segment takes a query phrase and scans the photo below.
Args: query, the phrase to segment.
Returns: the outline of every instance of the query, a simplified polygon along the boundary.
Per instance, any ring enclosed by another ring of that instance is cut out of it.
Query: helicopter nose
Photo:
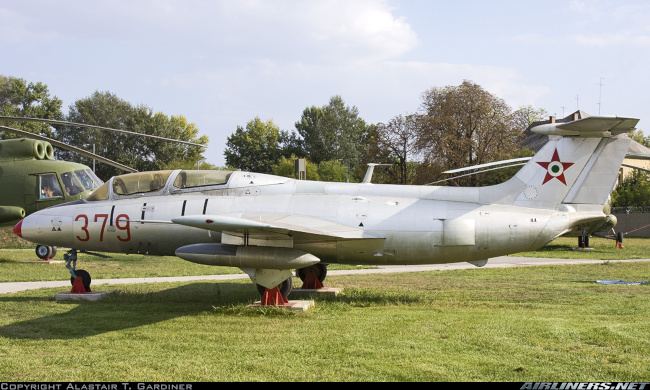
[[[23,220],[22,219],[14,226],[13,231],[13,233],[19,237],[22,238],[22,224]]]

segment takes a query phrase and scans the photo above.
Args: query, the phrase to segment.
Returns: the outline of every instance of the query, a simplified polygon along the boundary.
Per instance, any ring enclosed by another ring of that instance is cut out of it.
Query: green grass
[[[650,258],[650,239],[646,238],[624,238],[622,249],[617,248],[614,240],[596,237],[590,237],[590,247],[594,250],[585,251],[573,249],[577,247],[577,237],[560,237],[537,251],[523,252],[515,254],[512,256],[535,257],[578,259],[614,260],[635,259],[646,259]]]
[[[170,283],[110,286],[115,292],[100,302],[56,303],[53,296],[62,289],[43,289],[0,296],[0,378],[4,381],[483,381],[650,381],[650,285],[602,285],[593,281],[606,279],[645,281],[650,279],[650,262],[620,263],[606,260],[648,258],[650,239],[625,239],[625,249],[616,249],[613,241],[592,238],[593,252],[573,251],[576,238],[561,238],[539,251],[516,256],[605,259],[600,264],[424,272],[408,274],[328,276],[325,285],[345,289],[337,298],[317,298],[315,308],[302,314],[275,308],[246,308],[260,296],[249,280],[216,282]],[[82,254],[77,265],[99,278],[192,275],[241,272],[237,269],[196,265],[176,258],[116,255],[106,260]],[[28,250],[0,250],[0,281],[67,279],[63,264],[36,262],[31,243]]]
[[[216,267],[191,263],[173,256],[159,257],[139,255],[107,254],[111,258],[105,259],[81,253],[76,267],[89,271],[94,279],[173,276],[185,276],[241,273],[240,269],[229,267]],[[574,251],[577,239],[561,237],[538,251],[518,253],[513,256],[537,257],[602,259],[603,260],[640,259],[650,258],[650,239],[637,238],[624,240],[624,249],[617,249],[614,241],[601,238],[591,238],[592,251]],[[37,260],[32,245],[27,249],[0,249],[0,282],[35,281],[61,280],[68,277],[68,272],[62,262],[65,250],[59,250],[53,262],[48,263]],[[355,269],[361,267],[340,265],[330,265],[328,269]]]
[[[612,263],[429,272],[395,275],[364,275],[328,277],[326,285],[345,288],[342,297],[318,300],[312,311],[296,313],[274,308],[256,309],[245,306],[259,298],[252,284],[242,281],[133,285],[116,286],[117,291],[101,302],[54,303],[55,288],[0,296],[0,378],[7,381],[517,381],[648,381],[650,377],[650,324],[648,320],[650,290],[648,285],[602,285],[593,282],[599,279],[647,280],[650,262]]]

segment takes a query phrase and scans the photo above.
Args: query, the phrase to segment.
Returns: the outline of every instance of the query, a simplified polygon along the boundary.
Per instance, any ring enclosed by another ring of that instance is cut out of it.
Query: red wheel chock
[[[75,293],[77,294],[90,292],[85,289],[82,279],[80,277],[76,277],[74,280],[72,288],[71,293]]]
[[[315,270],[311,268],[306,271],[305,279],[301,288],[302,289],[320,289],[324,287],[322,283],[318,278]]]
[[[284,298],[281,294],[278,285],[272,289],[266,289],[261,298],[260,305],[263,306],[283,306],[288,304],[288,300]]]

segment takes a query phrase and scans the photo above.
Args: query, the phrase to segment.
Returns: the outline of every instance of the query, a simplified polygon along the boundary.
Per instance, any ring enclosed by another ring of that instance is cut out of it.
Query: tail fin
[[[525,207],[554,209],[561,203],[576,204],[604,205],[612,191],[618,177],[618,173],[629,146],[630,139],[622,133],[633,130],[639,119],[615,117],[589,117],[566,123],[548,123],[531,128],[533,132],[554,136],[516,175],[507,182],[491,187],[484,187],[486,191],[482,198],[497,197],[493,201]],[[506,198],[500,195],[509,194]]]

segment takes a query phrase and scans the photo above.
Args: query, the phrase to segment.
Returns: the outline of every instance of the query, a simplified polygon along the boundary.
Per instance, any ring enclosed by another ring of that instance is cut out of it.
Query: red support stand
[[[302,286],[301,289],[320,289],[324,287],[320,280],[318,278],[315,270],[310,268],[311,269],[308,269]]]
[[[260,303],[261,306],[283,306],[288,304],[288,300],[283,297],[282,296],[278,287],[271,289],[267,288],[262,296]]]
[[[82,279],[80,277],[76,277],[74,280],[72,288],[71,293],[75,293],[77,294],[90,292],[85,289]]]

